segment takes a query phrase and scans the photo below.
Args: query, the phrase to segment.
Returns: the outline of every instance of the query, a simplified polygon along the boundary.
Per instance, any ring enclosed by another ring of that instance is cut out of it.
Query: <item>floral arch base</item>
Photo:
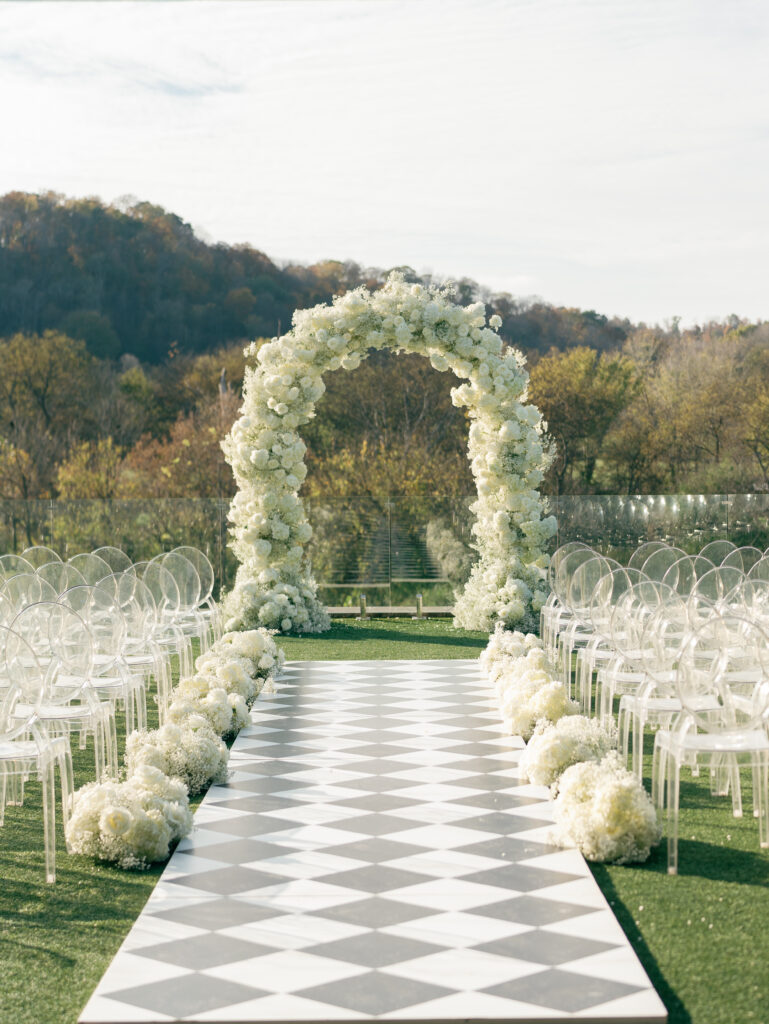
[[[323,632],[330,627],[329,617],[319,598],[304,550],[312,534],[299,493],[306,475],[305,446],[298,432],[315,414],[315,405],[324,393],[323,373],[356,368],[372,349],[387,348],[426,355],[437,370],[451,370],[463,383],[451,390],[454,405],[467,407],[470,419],[468,454],[477,488],[474,534],[478,560],[453,610],[457,627],[490,631],[499,620],[509,627],[531,629],[545,596],[546,544],[555,531],[555,519],[544,515],[538,488],[547,465],[540,412],[526,401],[528,378],[521,352],[504,347],[497,331],[501,321],[494,316],[487,327],[483,302],[464,307],[452,303],[444,291],[408,284],[394,272],[381,290],[370,293],[363,287],[313,309],[296,311],[289,333],[247,353],[257,357],[257,365],[247,368],[242,413],[222,445],[239,487],[230,508],[234,551],[240,562],[235,585],[224,601],[227,629],[267,626],[286,633]]]

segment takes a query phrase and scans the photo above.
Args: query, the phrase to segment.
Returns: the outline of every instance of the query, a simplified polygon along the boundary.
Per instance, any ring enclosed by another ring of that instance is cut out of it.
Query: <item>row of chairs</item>
[[[572,543],[556,550],[550,565],[551,594],[541,613],[541,631],[548,659],[588,715],[597,715],[606,723],[616,717],[621,747],[641,781],[644,727],[656,728],[652,772],[652,796],[660,811],[667,803],[668,871],[676,874],[680,767],[709,770],[714,794],[731,794],[734,815],[742,815],[740,766],[752,768],[754,814],[759,820],[760,846],[769,845],[769,553],[723,541],[710,543],[694,556],[658,540],[639,547],[625,567],[582,544]]]
[[[23,803],[25,782],[36,772],[43,784],[46,878],[55,879],[54,768],[59,767],[64,823],[68,820],[73,784],[70,734],[79,733],[81,749],[93,738],[96,780],[118,777],[116,710],[121,705],[125,708],[126,734],[147,724],[147,688],[154,680],[160,721],[164,718],[171,694],[172,658],[177,655],[181,673],[192,673],[194,639],[203,651],[221,632],[221,621],[213,597],[213,569],[203,553],[188,547],[161,554],[149,562],[133,564],[120,549],[108,548],[75,556],[65,563],[52,549],[34,547],[19,555],[0,555],[0,824],[7,805]]]

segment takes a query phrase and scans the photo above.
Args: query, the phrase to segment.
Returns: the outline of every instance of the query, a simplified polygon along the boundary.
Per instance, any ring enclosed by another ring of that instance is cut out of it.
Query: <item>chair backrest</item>
[[[215,575],[212,563],[203,551],[191,546],[179,546],[171,552],[180,554],[191,562],[197,571],[200,580],[201,590],[199,601],[199,605],[205,604],[212,596],[215,583]]]
[[[151,595],[136,574],[132,571],[124,573],[115,573],[99,581],[93,589],[102,593],[107,604],[114,608],[124,621],[126,639],[133,644],[138,644],[154,627],[157,615],[157,611]]]
[[[92,641],[95,664],[94,668],[97,674],[106,674],[117,660],[121,652],[126,629],[124,616],[107,589],[83,585],[69,589],[59,597],[59,602],[77,614],[87,627]]]
[[[181,599],[179,587],[172,573],[161,561],[153,560],[144,565],[141,572],[141,581],[150,590],[159,613],[163,615],[172,615],[180,611]]]
[[[90,553],[81,553],[73,556],[68,560],[69,564],[74,566],[81,574],[86,583],[90,585],[94,585],[101,579],[112,574],[113,571],[108,563],[97,555]]]
[[[690,632],[682,651],[676,675],[676,686],[683,708],[701,731],[741,733],[764,728],[769,714],[769,637],[761,627],[740,616],[727,614],[714,614]],[[755,673],[756,683],[746,689],[746,674],[752,669]]]
[[[61,594],[72,587],[84,585],[86,581],[80,572],[70,563],[64,563],[60,561],[45,564],[36,570],[36,575],[51,585],[57,594]]]
[[[638,569],[620,567],[601,577],[590,598],[590,620],[596,633],[604,639],[610,639],[610,621],[615,607],[624,594],[636,583],[641,581],[644,577]]]
[[[9,578],[1,585],[0,590],[14,611],[14,616],[24,607],[44,601],[55,601],[58,596],[53,586],[34,572],[19,574]]]
[[[0,741],[10,741],[26,733],[42,702],[45,683],[45,674],[32,649],[16,631],[0,625]],[[19,703],[27,707],[26,714],[17,718],[14,713]]]
[[[20,574],[33,573],[35,569],[31,562],[21,556],[14,554],[5,554],[0,557],[0,582],[12,576]]]
[[[180,611],[191,611],[197,608],[200,600],[201,588],[201,581],[195,566],[186,558],[177,552],[169,552],[157,556],[151,561],[158,562],[171,573],[178,587],[180,599],[179,605]]]
[[[705,545],[700,551],[700,555],[709,559],[713,562],[715,566],[719,566],[731,551],[735,550],[737,546],[733,542],[726,540],[714,540]]]
[[[762,558],[755,563],[750,569],[747,574],[749,579],[761,579],[769,581],[769,557],[765,553]]]
[[[698,579],[713,568],[715,568],[710,560],[698,555],[684,555],[671,565],[664,574],[662,582],[671,587],[683,596],[688,596]]]
[[[582,619],[588,620],[592,595],[602,578],[609,575],[612,571],[622,567],[616,561],[597,554],[596,556],[580,564],[574,572],[567,586],[567,603],[569,607],[578,612]]]
[[[80,694],[93,669],[93,645],[87,626],[77,614],[65,605],[48,601],[27,606],[14,619],[11,628],[20,634],[33,649],[38,660],[46,671],[46,688],[45,699],[47,703],[64,704],[69,702]]]
[[[749,621],[756,623],[766,630],[769,630],[769,580],[744,577],[726,597],[725,602],[726,606],[733,609],[736,614],[743,617]]]
[[[52,561],[62,561],[60,555],[55,551],[49,547],[41,545],[37,545],[26,548],[22,553],[22,557],[32,565],[34,570],[45,564]]]
[[[717,608],[723,608],[727,595],[745,579],[745,574],[739,569],[728,566],[719,566],[710,570],[696,581],[689,596],[695,600],[704,599]]]
[[[574,573],[580,565],[596,557],[597,553],[592,548],[581,547],[572,551],[559,561],[553,583],[553,588],[561,604],[568,605],[568,588]]]
[[[588,546],[581,542],[569,542],[560,546],[553,554],[550,559],[547,572],[548,583],[551,590],[555,590],[555,580],[557,571],[561,561],[575,550],[583,549]]]
[[[94,550],[92,553],[105,561],[110,567],[112,573],[128,571],[132,569],[133,563],[127,554],[117,547],[111,546],[104,546]]]
[[[640,545],[632,554],[628,562],[628,568],[641,570],[644,564],[650,555],[656,551],[670,546],[666,542],[658,540],[652,540]]]
[[[662,582],[666,573],[673,564],[687,554],[681,548],[666,546],[657,549],[650,554],[643,563],[642,570],[649,579]]]
[[[654,683],[657,696],[675,696],[675,672],[679,663],[683,647],[690,633],[686,601],[679,595],[672,592],[667,595],[668,599],[653,609],[646,619],[640,636],[639,649],[641,663],[646,674]]]
[[[744,546],[733,549],[722,561],[720,565],[728,567],[734,567],[747,574],[753,567],[758,562],[763,558],[763,553],[760,549],[750,546]]]

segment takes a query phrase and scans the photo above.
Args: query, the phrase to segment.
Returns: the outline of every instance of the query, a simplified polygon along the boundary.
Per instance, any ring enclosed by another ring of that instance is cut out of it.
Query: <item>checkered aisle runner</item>
[[[211,789],[196,814],[194,834],[179,846],[145,908],[81,1016],[81,1022],[207,1021],[250,1022],[367,1020],[376,1017],[406,1021],[665,1021],[665,1011],[579,853],[546,845],[551,810],[546,789],[525,784],[516,768],[523,741],[506,736],[476,661],[352,662],[288,663],[275,696],[261,698],[231,752],[231,782]]]

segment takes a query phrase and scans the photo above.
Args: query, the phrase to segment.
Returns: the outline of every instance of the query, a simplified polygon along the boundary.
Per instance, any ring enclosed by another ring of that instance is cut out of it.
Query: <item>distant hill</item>
[[[50,192],[41,195],[13,192],[0,197],[0,337],[56,329],[85,342],[93,355],[114,360],[127,352],[147,363],[162,363],[172,350],[197,354],[237,341],[272,336],[289,327],[294,309],[314,305],[361,283],[376,289],[388,274],[384,269],[364,269],[354,262],[327,261],[310,266],[277,266],[266,254],[248,245],[208,244],[197,237],[190,225],[157,205],[135,200],[106,205],[96,198],[74,199]],[[619,347],[635,326],[627,320],[608,319],[592,311],[556,308],[540,301],[514,299],[510,294],[492,293],[467,278],[457,283],[457,299],[466,303],[481,298],[503,318],[502,336],[535,357],[551,349],[587,345],[602,351]],[[403,268],[413,280],[423,280],[409,268]]]

